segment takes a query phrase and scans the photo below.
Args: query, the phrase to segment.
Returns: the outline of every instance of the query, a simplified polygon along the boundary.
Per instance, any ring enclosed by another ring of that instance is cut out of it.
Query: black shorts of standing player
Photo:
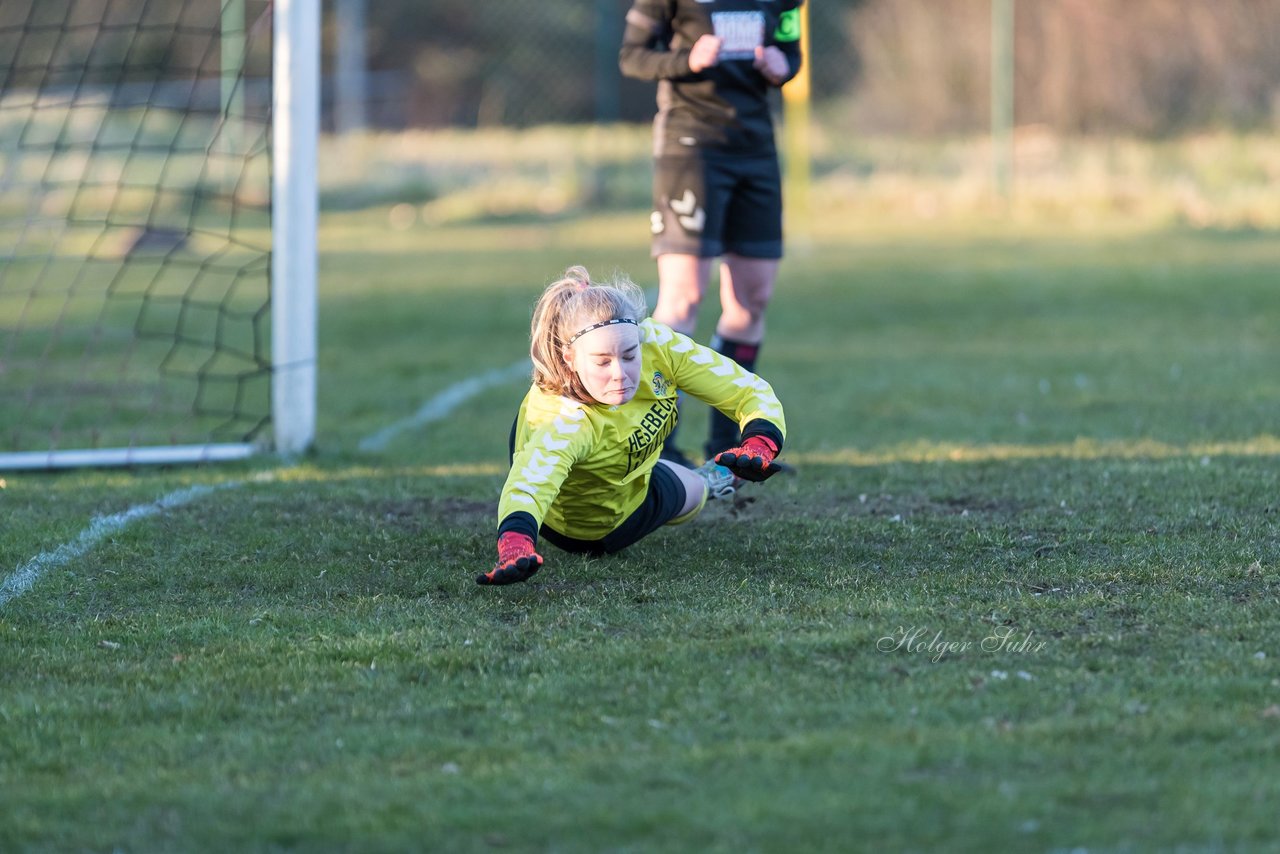
[[[539,530],[540,537],[566,552],[597,556],[616,553],[634,544],[664,525],[681,523],[698,514],[696,510],[678,518],[686,499],[686,491],[679,478],[664,465],[660,463],[654,467],[643,503],[615,529],[599,540],[580,540],[560,533],[544,523]],[[517,423],[513,423],[509,439],[509,463],[513,460]]]
[[[686,154],[657,156],[654,160],[653,211],[651,215],[652,255],[679,254],[713,258],[729,253],[754,258],[781,258],[783,253],[781,180],[777,155],[728,155],[705,150]]]

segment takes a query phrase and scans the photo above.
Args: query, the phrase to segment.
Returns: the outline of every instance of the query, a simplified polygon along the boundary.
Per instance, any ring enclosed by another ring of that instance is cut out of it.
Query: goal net
[[[317,11],[307,0],[6,0],[0,4],[0,469],[233,459],[272,447],[296,453],[310,443],[314,408],[314,158],[305,147],[314,144]]]

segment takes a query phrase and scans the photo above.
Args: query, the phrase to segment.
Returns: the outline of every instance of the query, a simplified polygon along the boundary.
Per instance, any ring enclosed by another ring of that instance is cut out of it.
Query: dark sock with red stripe
[[[711,409],[709,436],[704,449],[708,459],[713,459],[715,455],[740,443],[740,434],[738,424],[717,410]],[[728,340],[716,333],[711,342],[711,347],[717,352],[731,359],[748,371],[754,373],[760,347],[759,343],[751,344]]]

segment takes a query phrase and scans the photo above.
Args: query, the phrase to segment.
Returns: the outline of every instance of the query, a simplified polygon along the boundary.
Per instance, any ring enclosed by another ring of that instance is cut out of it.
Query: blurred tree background
[[[993,196],[1016,200],[1023,214],[1079,217],[1084,210],[1128,217],[1140,204],[1155,218],[1203,225],[1279,226],[1280,144],[1280,0],[809,0],[806,50],[812,94],[806,120],[788,124],[785,158],[812,185],[794,198],[875,218],[897,213],[924,218],[982,213]],[[655,109],[653,83],[621,78],[617,57],[628,0],[323,0],[323,54],[321,178],[323,202],[333,210],[400,204],[394,223],[494,216],[542,216],[590,209],[643,207],[649,203],[648,125]],[[269,109],[269,43],[271,0],[3,0],[0,4],[0,98],[19,106],[38,87],[49,134],[62,134],[53,106],[71,90],[116,111],[132,102],[192,104],[213,118],[230,105],[249,116]],[[993,97],[994,9],[1012,7],[1014,133],[992,110]],[[163,80],[181,69],[197,70],[195,89]],[[224,68],[244,41],[244,79]]]
[[[653,85],[621,78],[615,60],[629,0],[325,0],[326,121],[332,130],[341,58],[357,57],[363,77],[358,91],[364,122],[383,130],[455,127],[528,127],[546,123],[647,122],[653,112]],[[1280,120],[1280,0],[1021,0],[1015,3],[1015,99],[1018,124],[1041,124],[1060,134],[1109,133],[1157,138],[1200,129],[1269,130]],[[809,0],[809,54],[814,102],[823,121],[869,133],[980,133],[989,126],[992,0]],[[0,88],[25,86],[51,64],[63,67],[67,84],[108,82],[127,51],[136,70],[140,54],[152,56],[156,67],[203,68],[218,75],[218,17],[234,9],[250,28],[268,26],[269,4],[239,0],[151,0],[142,4],[94,0],[7,0],[0,4],[0,51],[10,57]],[[166,22],[178,22],[176,39]]]
[[[1280,0],[1023,0],[1016,4],[1016,113],[1018,124],[1041,124],[1062,134],[1113,133],[1157,138],[1198,129],[1254,129],[1274,127],[1280,116]],[[653,86],[620,78],[615,57],[629,0],[430,0],[378,0],[365,4],[369,121],[381,128],[528,126],[545,123],[646,120],[653,114]],[[991,0],[810,0],[810,53],[814,104],[824,122],[872,133],[969,133],[985,131],[990,121]],[[338,16],[328,16],[327,51],[331,61],[339,43]]]

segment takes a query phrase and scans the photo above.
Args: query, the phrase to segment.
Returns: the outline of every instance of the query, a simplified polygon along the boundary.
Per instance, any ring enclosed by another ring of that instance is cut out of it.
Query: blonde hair
[[[546,287],[534,308],[531,326],[531,358],[533,365],[533,382],[544,392],[568,397],[584,403],[594,402],[574,370],[566,361],[564,353],[574,336],[590,325],[611,320],[620,320],[638,323],[647,315],[646,301],[642,290],[627,278],[618,275],[608,283],[593,282],[584,266],[573,266],[566,271],[563,277]]]

